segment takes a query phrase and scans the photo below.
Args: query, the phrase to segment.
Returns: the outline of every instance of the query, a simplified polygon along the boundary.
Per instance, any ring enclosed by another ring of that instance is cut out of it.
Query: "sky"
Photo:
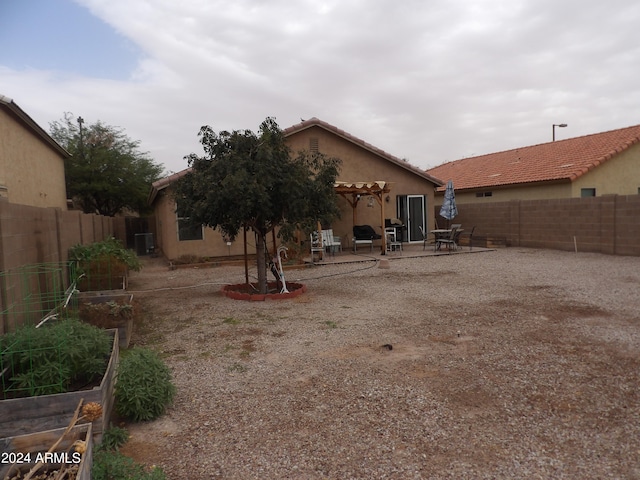
[[[216,130],[256,130],[266,117],[274,117],[282,129],[315,116],[424,170],[453,160],[552,141],[553,124],[569,124],[555,129],[556,141],[640,124],[640,2],[629,0],[256,0],[0,0],[0,94],[12,99],[45,130],[68,111],[90,123],[100,122],[120,128],[169,174],[187,168],[186,154],[203,154],[197,133],[204,124]]]

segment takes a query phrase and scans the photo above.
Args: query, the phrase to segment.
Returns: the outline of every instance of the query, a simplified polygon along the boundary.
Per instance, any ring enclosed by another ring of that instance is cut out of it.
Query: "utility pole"
[[[77,120],[79,127],[79,150],[81,159],[84,161],[84,152],[83,131],[83,125],[84,121],[82,117],[78,116]]]

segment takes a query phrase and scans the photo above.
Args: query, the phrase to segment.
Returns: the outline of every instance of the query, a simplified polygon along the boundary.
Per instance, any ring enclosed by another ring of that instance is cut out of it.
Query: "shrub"
[[[126,429],[111,425],[107,428],[103,433],[102,441],[98,447],[98,451],[104,450],[111,451],[116,451],[129,440],[129,433]]]
[[[85,385],[102,376],[105,372],[112,347],[112,338],[106,331],[72,318],[56,322],[48,323],[39,328],[32,326],[25,326],[0,338],[1,364],[10,374],[8,389],[15,390],[23,396],[33,396],[67,392],[72,386]]]
[[[106,240],[86,245],[75,245],[69,249],[69,260],[77,262],[80,270],[79,273],[84,273],[82,271],[83,267],[94,261],[100,261],[106,258],[117,259],[125,265],[131,270],[138,271],[141,269],[141,263],[133,250],[126,249],[121,242],[110,236]]]
[[[118,367],[115,391],[116,411],[122,416],[135,421],[143,421],[152,420],[163,414],[166,407],[172,403],[176,390],[171,379],[171,373],[165,364],[153,350],[137,347],[126,353],[122,358]]]
[[[93,455],[92,478],[95,480],[165,480],[166,476],[161,468],[153,467],[147,471],[144,466],[134,461],[132,458],[128,457],[117,451],[99,450]]]

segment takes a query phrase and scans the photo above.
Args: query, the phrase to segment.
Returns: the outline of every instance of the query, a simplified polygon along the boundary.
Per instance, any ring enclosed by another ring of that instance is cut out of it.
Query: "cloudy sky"
[[[67,111],[92,123],[98,120],[121,128],[170,173],[186,168],[185,154],[202,152],[196,135],[201,125],[210,125],[215,130],[256,129],[264,118],[272,115],[283,129],[313,115],[420,167],[429,168],[451,160],[551,141],[553,124],[568,123],[568,128],[556,128],[557,140],[640,124],[640,2],[632,0],[263,0],[0,0],[0,94],[11,98],[46,130]]]

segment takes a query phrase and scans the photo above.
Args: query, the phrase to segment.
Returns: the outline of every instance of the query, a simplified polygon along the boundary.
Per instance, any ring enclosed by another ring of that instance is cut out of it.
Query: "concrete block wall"
[[[507,246],[518,246],[534,248],[546,248],[571,251],[573,250],[611,254],[640,256],[640,195],[620,196],[615,194],[600,197],[542,200],[528,200],[481,204],[458,204],[459,214],[452,223],[462,223],[466,231],[476,225],[474,237],[481,241],[491,240],[495,243],[503,243]],[[434,209],[440,225],[446,222],[439,214],[440,205]]]
[[[640,247],[640,195],[633,195],[631,196],[617,196],[615,206],[615,228],[614,233],[616,254],[623,255],[639,255],[638,251]]]
[[[8,303],[17,298],[22,298],[21,289],[30,288],[20,284],[24,279],[9,273],[19,268],[39,264],[60,264],[68,262],[68,249],[74,245],[91,243],[114,235],[113,218],[96,215],[89,215],[76,211],[65,211],[55,208],[43,208],[9,203],[5,200],[0,200],[0,270],[3,274],[0,278],[0,312],[8,310]],[[0,314],[0,334],[19,325],[19,317]],[[57,283],[68,287],[68,277]],[[34,285],[34,290],[42,290],[42,285]],[[41,284],[42,279],[35,279]]]

